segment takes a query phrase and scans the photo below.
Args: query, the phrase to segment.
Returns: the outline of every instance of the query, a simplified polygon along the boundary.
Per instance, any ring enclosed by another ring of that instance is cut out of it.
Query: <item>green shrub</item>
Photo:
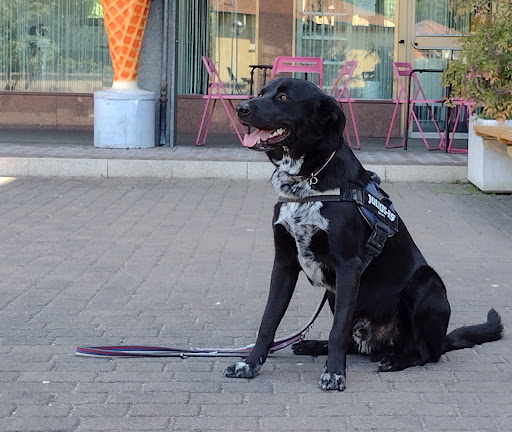
[[[499,120],[512,119],[512,0],[495,0],[491,3],[487,0],[453,0],[452,5],[455,15],[460,17],[470,13],[472,17],[470,34],[464,36],[461,41],[462,49],[457,60],[452,61],[443,75],[443,84],[451,86],[451,97],[466,99],[473,99],[477,105],[482,107],[484,117]]]

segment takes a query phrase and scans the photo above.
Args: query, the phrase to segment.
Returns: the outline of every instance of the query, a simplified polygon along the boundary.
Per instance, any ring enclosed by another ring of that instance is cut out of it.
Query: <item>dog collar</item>
[[[325,169],[325,168],[333,158],[336,153],[336,149],[327,159],[321,167],[312,172],[310,176],[308,177],[300,176],[296,176],[290,177],[294,180],[298,182],[308,181],[309,185],[312,186],[316,185],[318,183],[318,179],[317,177],[319,173]]]

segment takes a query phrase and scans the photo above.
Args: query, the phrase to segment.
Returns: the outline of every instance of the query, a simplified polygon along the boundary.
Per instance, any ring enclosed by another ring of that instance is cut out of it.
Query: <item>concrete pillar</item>
[[[94,146],[105,148],[147,148],[155,146],[158,121],[156,114],[157,95],[159,90],[160,62],[161,54],[162,3],[144,0],[102,0],[110,51],[114,68],[114,81],[112,89],[95,92],[94,97]],[[147,18],[140,12],[142,6],[148,7]],[[130,23],[138,21],[140,25],[134,31]],[[144,31],[143,39],[140,41],[140,30]],[[125,23],[121,21],[120,16],[124,17]],[[124,8],[131,4],[133,8]],[[142,89],[137,86],[140,82]],[[128,25],[128,31],[124,30]]]

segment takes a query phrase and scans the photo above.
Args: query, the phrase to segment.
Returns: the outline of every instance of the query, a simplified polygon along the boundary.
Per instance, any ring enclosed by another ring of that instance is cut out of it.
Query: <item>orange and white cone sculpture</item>
[[[140,49],[144,32],[146,21],[151,0],[100,0],[104,15],[104,22],[108,39],[109,49],[113,65],[114,75],[112,89],[137,89],[137,74]]]

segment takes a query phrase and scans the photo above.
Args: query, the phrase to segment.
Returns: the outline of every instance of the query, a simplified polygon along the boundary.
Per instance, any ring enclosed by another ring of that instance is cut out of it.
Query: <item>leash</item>
[[[244,358],[248,356],[255,344],[251,344],[244,347],[229,349],[231,348],[195,348],[185,349],[168,347],[146,346],[108,346],[86,347],[76,347],[75,356],[92,357],[178,357],[184,359],[191,357],[240,357]],[[286,337],[276,340],[270,349],[270,353],[280,350],[294,343],[302,341],[315,320],[321,311],[327,299],[328,295],[326,291],[321,301],[308,322],[298,331]]]

